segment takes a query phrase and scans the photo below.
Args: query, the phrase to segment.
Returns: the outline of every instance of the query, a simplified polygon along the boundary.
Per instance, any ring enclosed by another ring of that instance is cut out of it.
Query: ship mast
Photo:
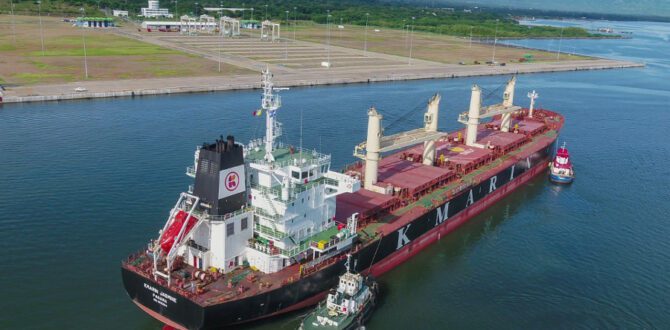
[[[272,153],[274,149],[274,139],[282,134],[278,129],[278,123],[275,118],[276,112],[281,106],[281,99],[279,95],[273,94],[273,91],[285,90],[288,88],[275,88],[272,79],[273,76],[268,67],[262,72],[262,85],[263,89],[262,108],[265,112],[266,116],[265,156],[265,160],[272,163],[275,159]]]

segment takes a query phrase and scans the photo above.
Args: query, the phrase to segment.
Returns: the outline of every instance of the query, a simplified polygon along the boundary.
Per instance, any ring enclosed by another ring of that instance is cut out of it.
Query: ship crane
[[[527,96],[530,100],[529,110],[528,115],[528,117],[533,117],[533,113],[534,109],[535,101],[539,96],[539,95],[534,89],[533,91],[528,93]]]
[[[475,84],[472,89],[469,111],[459,114],[458,121],[466,126],[466,132],[465,145],[474,147],[485,148],[485,146],[477,143],[477,131],[481,119],[488,118],[501,115],[501,131],[505,132],[509,132],[511,120],[511,114],[520,110],[521,107],[513,105],[514,93],[516,78],[514,77],[508,81],[503,97],[503,102],[485,107],[481,107],[481,88]]]
[[[378,165],[381,153],[387,152],[400,149],[420,143],[425,143],[424,154],[424,164],[432,166],[435,158],[435,141],[447,134],[437,131],[439,110],[439,103],[441,99],[440,94],[436,94],[429,100],[426,113],[424,115],[424,127],[387,136],[383,136],[383,131],[381,127],[381,121],[384,117],[373,107],[368,110],[368,127],[367,140],[355,146],[353,155],[365,161],[364,188],[370,190],[374,190],[373,185],[377,183],[378,171]]]

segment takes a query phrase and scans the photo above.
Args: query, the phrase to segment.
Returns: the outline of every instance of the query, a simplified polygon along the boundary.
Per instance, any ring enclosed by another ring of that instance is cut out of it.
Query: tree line
[[[420,31],[459,36],[482,38],[490,38],[495,36],[501,38],[545,38],[562,36],[568,38],[597,36],[581,28],[571,27],[563,29],[545,26],[525,26],[509,16],[493,12],[466,12],[462,9],[450,8],[433,8],[414,6],[409,4],[391,3],[378,0],[330,0],[324,1],[302,0],[231,0],[227,1],[207,0],[162,0],[160,6],[180,15],[200,15],[206,13],[204,7],[248,8],[244,11],[225,11],[225,15],[240,18],[262,20],[269,19],[281,22],[285,20],[288,12],[289,20],[311,21],[321,24],[325,23],[363,25],[367,22],[370,26],[401,29],[405,28]],[[53,13],[77,15],[80,7],[84,7],[88,16],[111,13],[111,9],[128,10],[131,15],[139,14],[141,8],[147,6],[147,2],[142,0],[42,0],[41,9],[43,13]],[[35,0],[0,0],[0,12],[9,12],[10,1],[14,3],[14,10],[22,13],[29,12],[37,14],[37,6]]]

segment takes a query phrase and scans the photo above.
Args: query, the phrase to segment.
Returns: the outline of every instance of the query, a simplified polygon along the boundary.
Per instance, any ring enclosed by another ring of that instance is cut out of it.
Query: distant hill
[[[410,1],[405,5],[379,0],[334,0],[326,1],[304,0],[229,0],[224,2],[225,7],[237,8],[242,7],[256,9],[252,12],[226,11],[226,15],[242,18],[271,19],[281,22],[286,20],[287,16],[295,20],[312,21],[321,24],[340,21],[344,24],[369,25],[380,27],[412,30],[484,39],[503,38],[550,38],[555,37],[576,38],[599,37],[581,28],[571,27],[563,29],[555,27],[541,26],[530,27],[521,25],[509,15],[493,11],[483,12],[469,12],[461,10],[451,10],[436,8],[426,8],[415,1]],[[145,0],[42,0],[41,7],[42,14],[61,15],[77,15],[81,5],[86,6],[86,14],[90,16],[105,12],[109,15],[112,9],[121,9],[128,10],[132,16],[136,15],[141,7],[146,6]],[[219,0],[178,0],[177,15],[201,15],[205,13],[215,16],[215,12],[206,12],[205,7],[219,7]],[[37,7],[34,0],[14,0],[15,9],[22,13],[37,14]],[[162,0],[160,6],[175,13],[175,3],[168,0]],[[8,12],[10,0],[0,0],[0,12]]]
[[[501,7],[509,7],[527,9],[542,9],[549,10],[581,12],[610,14],[629,15],[661,16],[670,17],[670,1],[666,0],[564,0],[558,1],[540,0],[466,0],[466,2],[473,3],[479,3]]]
[[[604,15],[606,18],[615,15],[614,17],[633,17],[665,18],[670,19],[670,1],[666,0],[558,0],[560,1],[552,0],[402,0],[400,2],[421,4],[431,6],[465,6],[469,7],[480,6],[501,8],[518,9],[526,11],[555,12],[589,14],[590,17],[598,17],[598,14]]]

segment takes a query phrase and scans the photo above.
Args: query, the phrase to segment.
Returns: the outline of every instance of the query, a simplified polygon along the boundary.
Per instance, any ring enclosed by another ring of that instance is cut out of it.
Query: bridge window
[[[228,237],[234,235],[234,222],[233,222],[226,224],[226,236]]]

